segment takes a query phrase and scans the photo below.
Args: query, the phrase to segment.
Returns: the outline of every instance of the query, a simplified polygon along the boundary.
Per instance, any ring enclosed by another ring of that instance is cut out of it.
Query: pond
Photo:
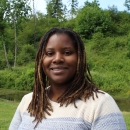
[[[130,111],[130,98],[125,98],[119,99],[121,98],[116,98],[115,100],[119,107],[121,111]],[[1,98],[13,101],[20,101],[22,98],[27,92],[16,92],[18,93],[9,94],[3,95],[5,94],[1,95],[0,94],[0,98]]]
[[[18,93],[5,94],[7,95],[3,94],[3,96],[1,93],[0,98],[5,99],[12,101],[17,101],[17,102],[21,101],[22,97],[26,94],[28,93],[26,92],[16,92]]]
[[[119,99],[121,98],[116,98],[115,100],[122,112],[123,111],[129,111],[130,113],[130,96],[129,98],[125,98]]]

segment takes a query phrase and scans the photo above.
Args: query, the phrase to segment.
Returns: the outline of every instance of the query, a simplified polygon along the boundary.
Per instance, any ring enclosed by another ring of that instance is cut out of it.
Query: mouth
[[[56,66],[58,67],[50,67],[51,70],[64,70],[69,68],[65,67],[59,66],[60,67]]]
[[[52,70],[58,70],[56,71],[60,70],[64,70],[68,68],[49,68]]]
[[[55,74],[61,74],[65,72],[68,68],[66,67],[53,67],[49,69]]]

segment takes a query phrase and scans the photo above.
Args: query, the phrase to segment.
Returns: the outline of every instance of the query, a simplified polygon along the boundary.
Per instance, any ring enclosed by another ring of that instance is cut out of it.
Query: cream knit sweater
[[[42,120],[35,129],[36,130],[126,130],[126,126],[122,115],[118,107],[113,99],[110,95],[106,93],[104,94],[98,93],[98,98],[96,98],[96,96],[94,101],[91,96],[86,102],[81,100],[77,100],[76,103],[77,108],[75,108],[73,103],[67,106],[60,107],[60,104],[52,101],[50,100],[51,103],[53,108],[53,112],[51,112],[51,116],[46,115],[47,118]],[[34,125],[35,127],[36,122],[33,122],[34,118],[35,117],[30,117],[30,115],[27,110],[29,104],[32,98],[32,93],[28,93],[30,94],[25,95],[19,105],[17,109],[10,125],[9,130],[34,130]]]

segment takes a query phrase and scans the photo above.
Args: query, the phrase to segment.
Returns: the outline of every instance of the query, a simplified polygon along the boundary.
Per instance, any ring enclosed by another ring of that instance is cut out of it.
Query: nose
[[[62,54],[60,53],[56,53],[53,58],[53,63],[63,63],[64,62],[64,58]]]

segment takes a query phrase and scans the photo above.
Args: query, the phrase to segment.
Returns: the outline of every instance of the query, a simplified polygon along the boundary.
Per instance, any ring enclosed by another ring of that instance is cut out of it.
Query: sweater
[[[94,93],[95,99],[94,101],[92,97],[91,97],[85,101],[81,100],[76,100],[76,104],[77,108],[74,107],[74,103],[69,104],[67,107],[64,104],[61,108],[59,103],[50,100],[51,106],[52,104],[53,111],[50,116],[46,114],[46,119],[43,118],[41,123],[40,121],[39,123],[35,129],[36,130],[126,130],[126,127],[122,114],[114,100],[109,94],[104,92],[104,94],[100,93],[98,93],[98,99]],[[27,110],[28,106],[32,99],[32,94],[34,93],[29,93],[23,97],[16,111],[9,127],[9,130],[34,130],[34,128],[36,124],[36,122],[34,122],[34,117],[31,117]]]

